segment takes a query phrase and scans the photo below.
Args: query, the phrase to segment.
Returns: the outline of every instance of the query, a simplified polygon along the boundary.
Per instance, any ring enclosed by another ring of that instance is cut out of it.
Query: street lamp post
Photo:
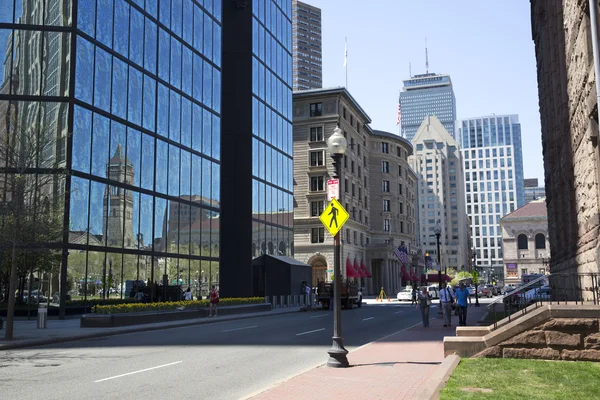
[[[441,227],[438,223],[434,229],[434,231],[437,243],[437,262],[439,270],[438,272],[439,286],[439,290],[441,293],[442,285],[442,279],[441,266],[440,255],[441,257],[440,249],[440,245],[441,231],[442,231]],[[439,311],[441,314],[442,310],[442,305],[441,294],[440,297],[440,302]]]
[[[342,368],[350,366],[347,357],[348,352],[344,347],[343,343],[341,317],[341,271],[340,262],[341,256],[340,252],[341,248],[340,243],[340,231],[334,237],[334,300],[333,304],[334,320],[334,330],[332,340],[332,347],[327,351],[330,356],[327,364],[330,367]],[[333,159],[335,177],[341,182],[341,160],[347,148],[347,142],[339,126],[336,126],[333,133],[327,141],[328,149],[330,154]],[[338,197],[341,197],[341,190],[339,190]]]
[[[479,307],[480,306],[479,302],[478,293],[479,280],[479,276],[477,276],[477,281],[475,285],[475,294],[476,302],[475,307]],[[476,263],[477,257],[477,252],[475,248],[473,250],[473,269],[474,267],[476,273],[478,274]]]

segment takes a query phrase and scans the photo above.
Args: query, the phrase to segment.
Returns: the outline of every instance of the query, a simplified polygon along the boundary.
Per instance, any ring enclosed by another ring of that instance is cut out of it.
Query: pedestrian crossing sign
[[[349,217],[348,213],[344,208],[339,201],[334,198],[327,206],[319,217],[325,228],[329,231],[332,236],[335,236],[341,229]]]

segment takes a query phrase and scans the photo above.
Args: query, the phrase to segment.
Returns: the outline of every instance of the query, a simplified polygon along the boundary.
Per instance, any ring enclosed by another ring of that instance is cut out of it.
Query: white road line
[[[307,334],[313,333],[325,330],[325,328],[321,328],[321,329],[314,330],[306,332],[296,334],[296,336],[306,335]]]
[[[328,316],[330,314],[322,314],[324,315],[320,315],[309,317],[310,319],[324,317]]]
[[[402,310],[400,311],[398,311],[393,314],[396,314],[401,313],[405,311]]]
[[[106,381],[118,378],[127,376],[144,372],[148,371],[178,364],[182,363],[184,361],[178,361],[171,363],[157,366],[140,370],[115,376],[95,381],[95,383],[103,382]]]
[[[369,318],[365,318],[361,321],[365,321],[370,320],[376,318],[374,317],[367,317]]]
[[[235,328],[221,331],[222,333],[236,331],[248,329],[256,328],[259,326],[249,326],[247,327]]]

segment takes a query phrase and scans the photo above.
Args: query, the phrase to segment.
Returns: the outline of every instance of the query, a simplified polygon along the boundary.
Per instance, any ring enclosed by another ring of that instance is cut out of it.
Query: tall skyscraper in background
[[[455,139],[454,128],[456,117],[456,101],[450,76],[445,74],[425,73],[427,74],[416,75],[407,80],[403,81],[404,86],[400,95],[401,121],[401,131],[405,138],[411,141],[419,128],[425,117],[432,115],[436,116],[450,135]]]
[[[493,275],[500,279],[503,271],[502,236],[500,225],[500,218],[525,204],[521,134],[521,127],[517,115],[493,115],[489,116],[460,120],[456,122],[456,128],[464,159],[466,204],[471,223],[473,245],[477,253],[477,264],[486,269],[484,278],[489,278]]]
[[[528,203],[534,200],[540,199],[545,197],[545,187],[539,185],[537,178],[531,178],[529,179],[524,179],[524,184],[525,202]]]
[[[296,0],[292,0],[293,51],[293,90],[305,90],[322,88],[322,45],[321,12],[319,8],[310,5]]]
[[[435,235],[435,230],[438,225],[441,229],[441,262],[442,268],[455,268],[459,271],[462,266],[467,267],[468,241],[466,227],[462,162],[462,156],[457,142],[450,135],[436,116],[428,116],[423,121],[412,141],[412,145],[415,150],[411,160],[413,168],[419,178],[418,188],[420,241],[423,250],[431,255],[433,260],[437,261],[437,241]]]

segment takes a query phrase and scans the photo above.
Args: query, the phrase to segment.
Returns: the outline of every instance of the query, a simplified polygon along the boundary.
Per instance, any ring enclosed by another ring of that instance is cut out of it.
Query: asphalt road
[[[242,398],[327,361],[333,328],[333,313],[325,311],[289,314],[123,335],[35,348],[0,352],[0,391],[2,399],[169,399],[194,399],[229,400]],[[384,302],[342,311],[343,332],[345,347],[350,350],[419,323],[420,315],[413,305]],[[437,308],[432,308],[431,316],[436,317]]]

